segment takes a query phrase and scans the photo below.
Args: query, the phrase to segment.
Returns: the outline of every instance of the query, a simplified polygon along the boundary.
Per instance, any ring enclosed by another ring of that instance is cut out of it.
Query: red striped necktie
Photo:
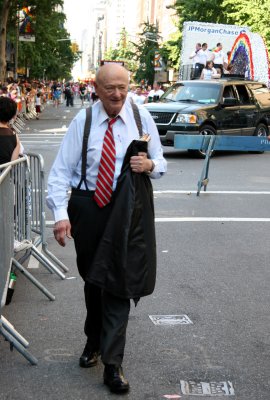
[[[117,118],[118,117],[108,120],[108,127],[105,133],[101,155],[97,179],[96,184],[96,188],[94,196],[94,199],[100,208],[106,206],[110,202],[113,190],[113,184],[115,169],[116,154],[115,145],[112,129],[112,125],[116,122]]]

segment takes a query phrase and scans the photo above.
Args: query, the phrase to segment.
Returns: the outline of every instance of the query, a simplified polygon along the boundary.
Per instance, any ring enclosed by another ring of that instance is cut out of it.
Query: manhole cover
[[[232,384],[230,381],[216,382],[202,382],[188,381],[180,380],[180,387],[182,394],[188,395],[209,396],[230,396],[235,395],[234,389]]]
[[[155,325],[164,325],[168,326],[168,325],[172,326],[179,325],[183,325],[192,324],[192,322],[187,315],[149,315],[149,317]]]

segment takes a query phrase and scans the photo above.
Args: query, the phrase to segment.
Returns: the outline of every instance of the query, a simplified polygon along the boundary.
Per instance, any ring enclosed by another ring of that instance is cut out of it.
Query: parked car
[[[180,81],[169,88],[162,96],[158,102],[144,105],[151,114],[157,126],[160,136],[161,141],[163,145],[174,145],[174,134],[205,135],[241,135],[268,136],[270,123],[270,92],[265,84],[253,81],[230,78],[223,79]]]

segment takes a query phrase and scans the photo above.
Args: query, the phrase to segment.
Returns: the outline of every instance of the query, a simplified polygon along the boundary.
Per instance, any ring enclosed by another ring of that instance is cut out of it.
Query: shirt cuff
[[[155,166],[152,172],[148,174],[150,178],[157,179],[161,177],[164,173],[163,171],[160,171],[160,167],[159,163],[160,164],[158,159],[152,159],[153,163],[154,161]]]
[[[53,210],[55,221],[56,222],[57,222],[61,220],[69,220],[68,214],[66,209],[55,209]]]

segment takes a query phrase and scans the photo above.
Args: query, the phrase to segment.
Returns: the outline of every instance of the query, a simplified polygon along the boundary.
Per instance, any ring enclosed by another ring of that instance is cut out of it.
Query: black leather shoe
[[[128,381],[124,378],[123,371],[121,365],[120,367],[113,365],[107,365],[109,364],[105,365],[104,374],[104,384],[105,384],[109,387],[111,392],[118,393],[123,393],[128,391],[129,389],[129,385]]]
[[[79,363],[80,367],[85,368],[87,368],[92,367],[96,365],[98,361],[99,352],[97,351],[92,351],[87,348],[87,346],[86,346],[79,360]]]

